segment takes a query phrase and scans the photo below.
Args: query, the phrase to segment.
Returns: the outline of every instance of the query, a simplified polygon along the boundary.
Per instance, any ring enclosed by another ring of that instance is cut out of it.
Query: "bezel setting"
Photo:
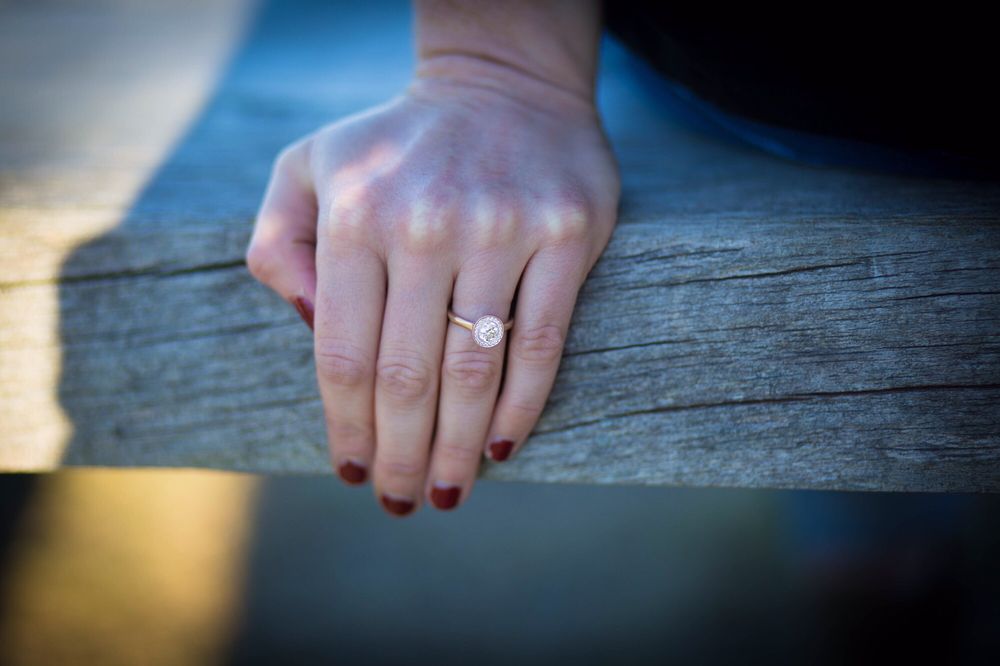
[[[491,315],[485,315],[476,320],[473,329],[473,337],[475,341],[479,346],[487,348],[493,347],[499,344],[503,339],[505,330],[503,322],[495,316]]]

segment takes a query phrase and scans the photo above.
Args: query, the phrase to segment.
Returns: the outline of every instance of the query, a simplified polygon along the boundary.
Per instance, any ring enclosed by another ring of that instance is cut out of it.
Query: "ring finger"
[[[446,335],[436,433],[425,492],[434,506],[440,509],[452,509],[467,497],[476,477],[482,454],[482,447],[494,410],[502,373],[508,331],[504,331],[500,342],[491,347],[480,346],[475,340],[473,332],[457,324],[449,322]],[[483,315],[493,315],[505,323],[510,319],[512,299],[525,261],[510,261],[508,255],[461,271],[457,278],[451,305],[453,312],[473,324]]]

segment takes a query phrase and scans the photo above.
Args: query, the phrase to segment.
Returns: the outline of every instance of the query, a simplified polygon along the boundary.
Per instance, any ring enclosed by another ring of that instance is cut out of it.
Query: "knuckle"
[[[343,454],[363,454],[369,447],[372,441],[372,428],[362,424],[346,419],[333,417],[326,419],[328,436],[334,446]]]
[[[512,338],[511,347],[511,353],[519,359],[528,363],[545,365],[558,362],[561,358],[565,340],[565,336],[560,326],[552,324],[547,324],[523,330]]]
[[[265,283],[273,277],[276,264],[276,253],[268,246],[259,241],[252,241],[248,247],[245,256],[246,265],[251,275],[260,282]]]
[[[319,377],[326,383],[347,387],[355,387],[361,385],[367,380],[369,373],[369,364],[365,359],[364,354],[351,344],[339,339],[321,336],[317,336],[315,343],[315,360]]]
[[[380,388],[388,395],[404,403],[414,403],[421,402],[430,392],[433,382],[433,377],[426,362],[416,354],[410,353],[393,353],[380,356],[376,371]]]
[[[532,422],[536,421],[541,415],[544,410],[545,404],[543,403],[525,402],[517,400],[512,400],[505,406],[510,410],[524,417],[528,420]]]
[[[284,171],[290,168],[294,158],[297,144],[290,144],[281,149],[274,159],[272,166],[272,173],[276,173]]]
[[[407,255],[418,257],[439,257],[446,249],[452,234],[450,222],[451,217],[447,209],[424,200],[418,199],[412,203],[409,215],[396,223],[393,237],[399,239],[400,250]]]
[[[402,251],[408,254],[418,256],[436,256],[446,249],[455,237],[464,218],[465,206],[467,202],[467,194],[459,185],[454,176],[439,175],[430,182],[415,190],[407,190],[407,214],[399,217],[395,224],[395,231]]]
[[[499,358],[497,354],[484,351],[472,350],[465,350],[448,354],[445,359],[444,372],[449,381],[467,391],[475,393],[481,393],[490,389],[499,378],[501,368]]]
[[[436,456],[445,461],[459,463],[464,466],[479,462],[482,452],[480,448],[473,448],[452,442],[437,442],[434,447],[434,452]]]
[[[462,230],[463,245],[472,248],[471,254],[502,252],[518,242],[518,210],[512,202],[516,195],[495,188],[491,191],[487,185],[486,191],[473,196],[469,203],[469,213],[472,224],[464,224]]]
[[[589,198],[582,188],[575,186],[568,186],[559,190],[545,210],[544,221],[550,242],[561,244],[580,242],[588,238],[588,222],[591,217],[591,204]]]
[[[329,242],[329,248],[337,256],[348,256],[352,253],[367,248],[372,236],[372,228],[368,222],[374,218],[373,210],[366,195],[359,195],[358,200],[346,201],[342,199],[334,200],[318,214],[322,222],[322,230]]]
[[[306,177],[304,160],[305,150],[307,144],[306,140],[301,140],[284,147],[276,156],[272,162],[270,178],[272,187],[276,182],[290,182],[300,186],[304,184]]]
[[[575,187],[562,190],[557,196],[555,203],[557,211],[566,217],[576,219],[584,219],[589,217],[590,203],[588,196],[580,189]]]
[[[384,478],[400,478],[410,480],[421,478],[425,472],[425,463],[421,459],[412,457],[394,454],[392,455],[386,455],[378,459],[376,463],[377,472]]]
[[[362,176],[350,178],[335,177],[322,188],[322,196],[318,197],[320,202],[318,216],[322,231],[328,239],[332,241],[332,247],[346,246],[349,250],[359,245],[363,246],[370,243],[377,230],[389,216],[384,214],[391,192],[380,180]]]

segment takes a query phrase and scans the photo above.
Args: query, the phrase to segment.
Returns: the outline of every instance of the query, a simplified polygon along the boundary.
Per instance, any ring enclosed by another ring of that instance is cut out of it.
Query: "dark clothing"
[[[938,6],[921,15],[910,7],[897,13],[874,11],[859,12],[808,5],[794,11],[735,10],[712,7],[712,11],[682,12],[663,2],[605,2],[605,24],[612,33],[660,72],[723,110],[763,123],[832,136],[849,138],[960,159],[987,171],[1000,173],[1000,96],[996,91],[998,59],[992,19],[962,11],[961,18],[950,17]]]

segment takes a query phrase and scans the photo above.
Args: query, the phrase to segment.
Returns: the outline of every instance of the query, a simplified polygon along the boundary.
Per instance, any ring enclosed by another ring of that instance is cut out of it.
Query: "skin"
[[[410,515],[427,501],[440,508],[453,508],[468,499],[483,456],[490,456],[494,439],[513,440],[515,454],[538,421],[555,379],[579,289],[608,242],[616,222],[620,187],[618,170],[594,105],[594,80],[600,19],[596,2],[415,2],[417,66],[410,86],[389,102],[322,128],[287,147],[277,158],[247,253],[249,272],[292,304],[314,328],[315,361],[333,465],[349,483],[371,479],[376,497],[390,515]],[[447,308],[473,322],[485,313],[516,322],[498,346],[481,349],[468,330],[447,321]]]

